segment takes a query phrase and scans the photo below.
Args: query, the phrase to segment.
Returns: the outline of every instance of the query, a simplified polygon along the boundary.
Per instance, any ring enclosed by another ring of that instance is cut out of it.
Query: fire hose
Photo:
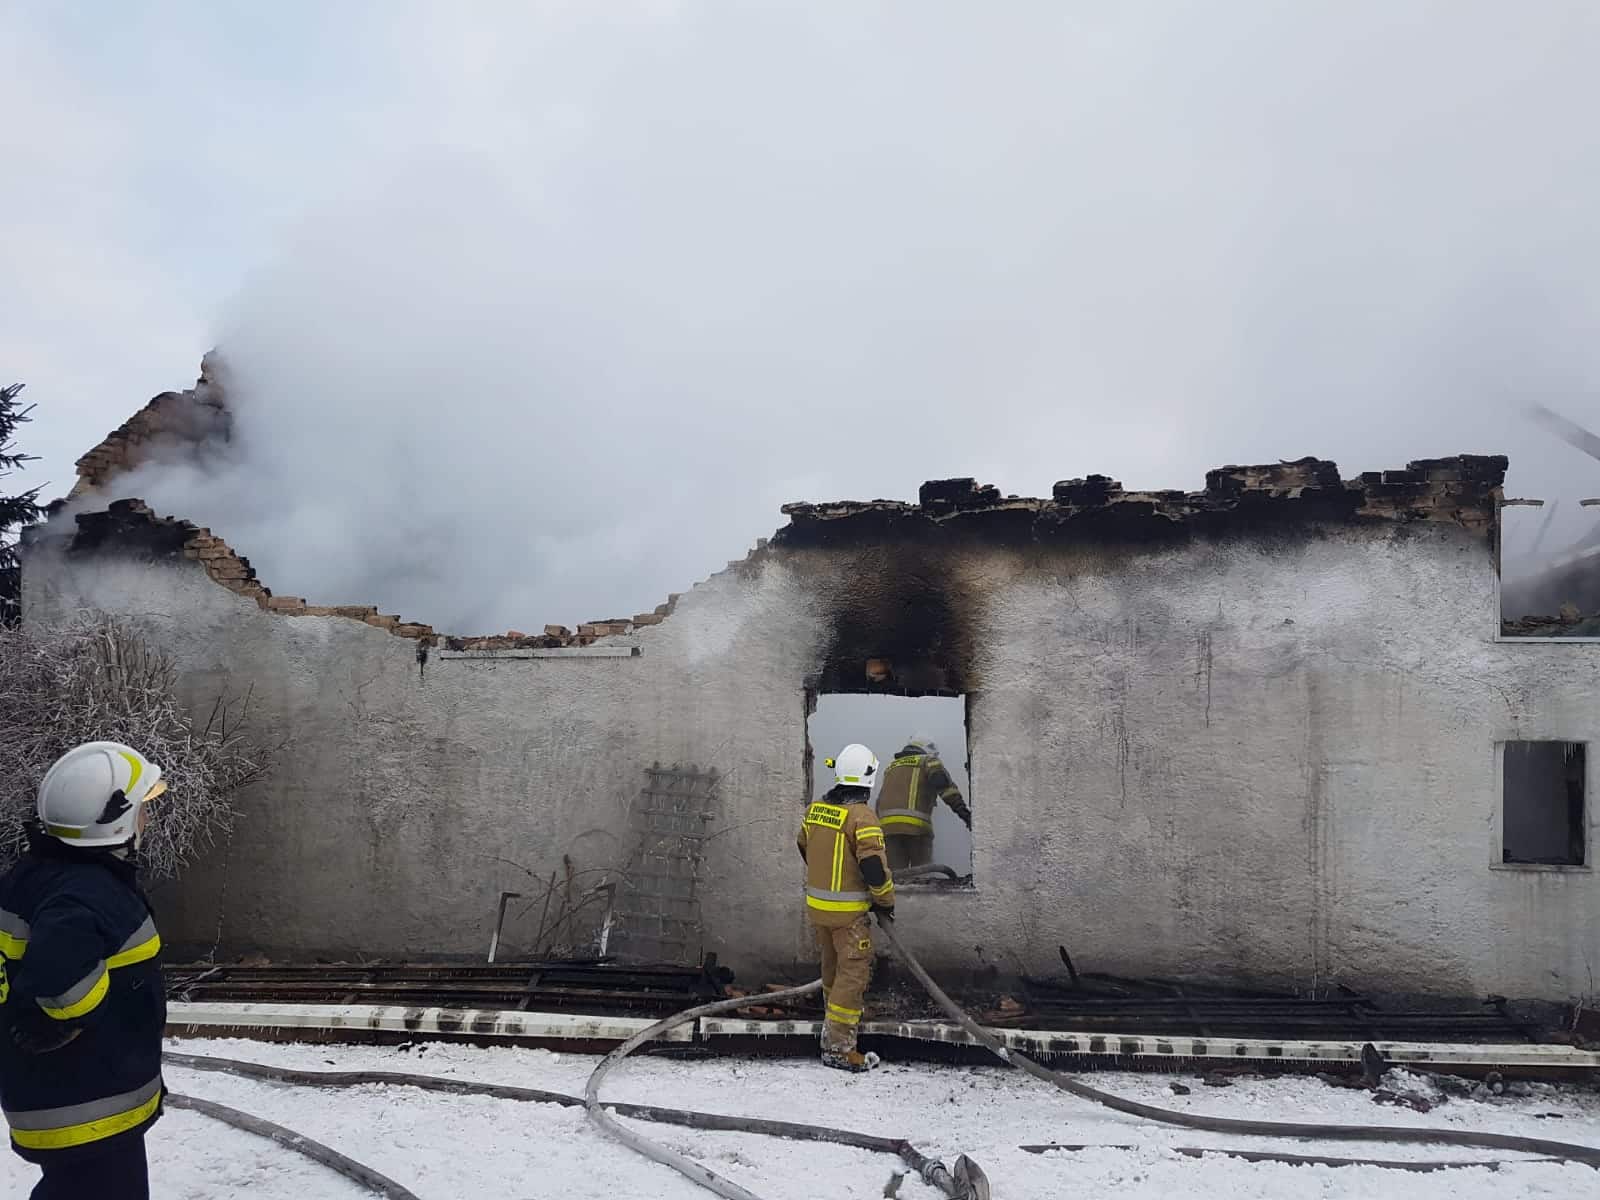
[[[906,1140],[822,1126],[617,1102],[604,1104],[607,1110],[625,1117],[710,1131],[747,1133],[803,1141],[825,1142],[896,1156],[952,1200],[987,1200],[987,1184],[980,1169],[963,1159],[957,1162],[954,1175]],[[382,1085],[461,1095],[482,1095],[494,1098],[574,1107],[587,1105],[584,1099],[562,1093],[511,1085],[491,1084],[449,1077],[392,1072],[354,1071],[306,1071],[238,1060],[168,1051],[163,1058],[170,1065],[200,1071],[216,1072],[276,1083],[332,1089]],[[367,1185],[394,1200],[411,1200],[404,1190],[389,1192]],[[748,997],[726,1007],[749,1006],[759,1000]],[[198,1107],[191,1099],[185,1105]]]
[[[1125,1098],[1094,1088],[1068,1075],[1050,1069],[1014,1049],[1007,1048],[959,1006],[940,987],[901,942],[890,920],[878,922],[886,941],[933,1000],[979,1044],[1008,1064],[1068,1093],[1117,1111],[1160,1123],[1207,1131],[1266,1137],[1437,1144],[1509,1150],[1600,1167],[1600,1148],[1538,1138],[1426,1127],[1370,1126],[1264,1121],[1217,1117],[1166,1109]]]
[[[377,1171],[293,1130],[222,1104],[203,1099],[166,1091],[164,1102],[176,1109],[187,1109],[272,1141],[316,1161],[388,1200],[421,1200],[412,1191]]]
[[[650,1026],[608,1054],[590,1075],[585,1088],[585,1104],[590,1118],[608,1134],[645,1156],[675,1170],[728,1200],[760,1200],[757,1196],[736,1183],[620,1124],[601,1104],[598,1092],[606,1074],[639,1046],[677,1026],[702,1017],[752,1005],[752,999],[740,997],[691,1008]],[[953,1200],[989,1200],[988,1182],[982,1171],[964,1155],[958,1159],[953,1173],[936,1160],[926,1158],[906,1141],[874,1138],[875,1149],[891,1148],[928,1183]],[[778,1001],[796,999],[816,993],[823,986],[820,978],[808,984],[762,995],[761,1001]],[[730,1127],[747,1127],[757,1122],[730,1120]],[[859,1134],[843,1144],[861,1145],[865,1139]],[[838,1136],[827,1136],[819,1140],[842,1141]],[[821,1133],[818,1127],[801,1127]]]
[[[819,981],[756,998],[742,997],[696,1007],[656,1023],[609,1054],[588,1078],[584,1098],[517,1086],[479,1083],[453,1078],[385,1072],[314,1072],[170,1052],[164,1057],[174,1065],[299,1085],[336,1088],[372,1085],[407,1086],[425,1090],[575,1106],[582,1103],[597,1126],[643,1155],[670,1167],[729,1200],[758,1200],[751,1191],[617,1123],[612,1114],[712,1131],[744,1132],[809,1141],[822,1141],[899,1156],[926,1181],[952,1200],[989,1200],[989,1184],[981,1169],[963,1154],[951,1172],[904,1140],[820,1126],[622,1103],[601,1104],[598,1088],[608,1072],[635,1049],[670,1029],[700,1017],[750,1006],[760,1000],[780,1001],[809,995],[821,988]],[[1098,1090],[1002,1044],[949,997],[900,941],[890,922],[879,922],[885,940],[935,1002],[978,1043],[1002,1061],[1075,1096],[1147,1120],[1206,1131],[1266,1137],[1458,1145],[1512,1151],[1600,1167],[1600,1149],[1545,1139],[1433,1128],[1258,1121],[1217,1117],[1160,1108]],[[417,1200],[411,1192],[380,1174],[292,1131],[210,1102],[168,1094],[175,1107],[188,1107],[279,1142],[335,1169],[390,1200]],[[1376,1166],[1394,1169],[1431,1170],[1470,1166],[1497,1167],[1499,1162],[1415,1162],[1350,1158],[1334,1159],[1204,1147],[1175,1149],[1194,1158],[1214,1152],[1254,1160]],[[1075,1146],[1027,1146],[1031,1152],[1079,1149]]]

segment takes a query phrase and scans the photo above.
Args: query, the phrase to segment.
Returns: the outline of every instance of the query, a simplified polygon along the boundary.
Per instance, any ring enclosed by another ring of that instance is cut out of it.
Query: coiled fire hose
[[[1395,1126],[1366,1126],[1264,1121],[1217,1117],[1160,1108],[1096,1089],[1066,1074],[1049,1069],[1019,1051],[1004,1046],[945,993],[899,939],[891,921],[879,921],[880,933],[932,999],[979,1044],[1012,1066],[1073,1095],[1121,1112],[1156,1122],[1206,1131],[1268,1137],[1455,1145],[1515,1151],[1600,1167],[1600,1148],[1536,1138],[1436,1128]]]

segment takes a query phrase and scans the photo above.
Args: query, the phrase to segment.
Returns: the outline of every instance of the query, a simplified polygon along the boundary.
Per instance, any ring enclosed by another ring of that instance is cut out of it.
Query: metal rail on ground
[[[168,1004],[170,1032],[226,1034],[239,1031],[323,1032],[356,1038],[370,1034],[453,1036],[533,1042],[624,1042],[652,1024],[647,1019],[557,1012],[365,1005],[264,1004],[180,1001]],[[1219,1063],[1265,1062],[1306,1067],[1360,1063],[1364,1042],[1341,1040],[1324,1041],[1015,1029],[988,1029],[989,1037],[1007,1048],[1029,1053],[1121,1061],[1133,1059]],[[1389,1063],[1427,1068],[1546,1071],[1600,1071],[1600,1053],[1559,1044],[1498,1044],[1379,1041],[1372,1043]],[[657,1039],[677,1043],[725,1037],[814,1040],[820,1030],[820,1021],[749,1019],[736,1017],[701,1017],[695,1029],[679,1026]],[[863,1035],[951,1045],[983,1045],[965,1027],[948,1021],[867,1021],[860,1027]],[[742,1001],[748,1007],[769,1003],[769,995],[756,995]]]

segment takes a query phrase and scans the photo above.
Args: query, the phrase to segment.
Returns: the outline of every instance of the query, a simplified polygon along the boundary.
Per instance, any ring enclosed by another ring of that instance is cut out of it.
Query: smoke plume
[[[443,46],[417,87],[457,111],[452,130],[352,161],[237,297],[216,330],[232,373],[233,445],[226,461],[137,472],[118,489],[210,526],[253,561],[273,589],[321,603],[372,603],[453,632],[487,632],[645,611],[775,529],[785,500],[912,496],[924,478],[974,474],[1012,493],[1045,494],[1053,480],[1100,471],[1134,486],[1198,488],[1208,466],[1319,454],[1352,473],[1455,452],[1512,454],[1512,492],[1570,499],[1552,545],[1587,532],[1600,509],[1578,510],[1576,497],[1600,494],[1600,465],[1525,420],[1530,400],[1591,424],[1600,376],[1599,142],[1586,129],[1600,105],[1600,28],[1591,6],[1442,2],[1427,4],[652,6],[609,19],[613,5],[541,10],[523,34]]]

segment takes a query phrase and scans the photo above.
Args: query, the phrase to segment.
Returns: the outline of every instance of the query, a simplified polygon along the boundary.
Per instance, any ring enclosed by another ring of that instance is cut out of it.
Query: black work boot
[[[822,1056],[822,1063],[828,1067],[853,1073],[863,1073],[880,1066],[881,1058],[875,1053],[869,1052],[864,1054],[855,1050],[847,1052],[825,1051]]]

